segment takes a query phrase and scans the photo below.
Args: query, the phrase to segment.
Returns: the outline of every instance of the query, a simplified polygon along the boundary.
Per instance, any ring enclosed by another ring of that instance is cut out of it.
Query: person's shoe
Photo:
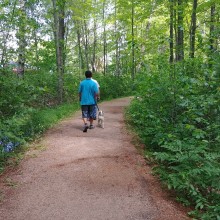
[[[89,128],[87,124],[85,126],[84,124],[83,132],[87,132],[88,128]]]
[[[90,125],[89,128],[90,129],[94,129],[96,127],[94,125]]]

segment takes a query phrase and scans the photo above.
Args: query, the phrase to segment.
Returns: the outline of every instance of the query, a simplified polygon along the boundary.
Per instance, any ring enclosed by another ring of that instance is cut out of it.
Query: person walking
[[[96,104],[99,93],[99,89],[98,88],[97,83],[92,80],[92,72],[88,70],[86,71],[85,72],[85,77],[87,78],[80,82],[79,89],[79,97],[82,113],[82,119],[84,124],[83,131],[83,132],[87,132],[88,128],[90,129],[94,129],[93,120],[97,119],[96,118]],[[87,124],[87,119],[89,119],[90,125]]]

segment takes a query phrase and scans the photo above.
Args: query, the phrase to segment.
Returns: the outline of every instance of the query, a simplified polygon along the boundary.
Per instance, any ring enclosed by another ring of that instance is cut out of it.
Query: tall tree
[[[115,43],[115,64],[116,62],[115,74],[118,75],[120,74],[119,65],[119,45],[118,30],[117,12],[117,0],[115,0],[114,5],[114,10],[115,22],[114,27]]]
[[[183,0],[177,0],[178,7],[177,18],[177,34],[176,51],[176,60],[179,61],[183,60],[184,58],[184,30],[183,15],[183,11],[184,7],[183,4]]]
[[[107,48],[106,33],[106,14],[105,12],[106,2],[107,1],[103,0],[103,72],[104,76],[106,73],[107,57]]]
[[[216,48],[216,43],[215,45],[216,37],[215,30],[216,14],[216,5],[214,4],[211,5],[210,14],[210,32],[209,36],[210,46],[210,51],[213,52],[214,52],[214,51]]]
[[[174,3],[173,1],[175,0],[170,0],[170,63],[173,63],[174,59],[174,31],[173,33],[174,27]]]
[[[135,73],[135,48],[134,33],[134,16],[135,12],[134,7],[134,0],[132,0],[131,9],[131,27],[132,43],[132,67],[131,76],[134,81]]]
[[[26,15],[26,0],[20,0],[19,3],[19,28],[17,33],[18,43],[18,68],[17,73],[19,77],[23,77],[24,75],[25,58],[26,42],[25,36],[26,34],[26,26],[27,22]]]
[[[197,18],[196,14],[197,8],[198,3],[197,0],[193,0],[193,6],[191,18],[190,33],[190,49],[189,56],[190,58],[194,58],[195,52],[195,39],[196,31],[197,23],[196,25]]]
[[[92,71],[95,72],[96,70],[95,64],[96,62],[96,57],[97,41],[97,20],[96,15],[94,15],[93,22],[93,51],[91,63],[92,67]],[[96,0],[94,2],[95,5],[97,5],[97,4]]]
[[[88,27],[87,18],[84,16],[82,27],[82,44],[84,48],[85,64],[85,66],[88,70],[89,68],[89,63],[90,65],[89,59],[90,55],[89,51],[90,53],[89,48],[89,31]]]
[[[210,47],[209,56],[209,66],[210,68],[212,67],[213,55],[214,51],[215,53],[216,47],[216,35],[215,30],[216,14],[216,6],[214,2],[211,6],[210,13],[210,23],[209,40],[209,45],[210,43],[209,49]]]
[[[65,36],[65,25],[64,21],[65,15],[65,5],[66,1],[64,0],[52,0],[54,15],[54,34],[56,49],[56,60],[57,64],[58,82],[58,99],[59,103],[62,103],[63,101],[63,93],[64,76],[65,56],[64,46]]]
[[[82,51],[81,38],[82,38],[81,35],[80,28],[78,24],[77,23],[76,21],[75,24],[77,34],[77,38],[78,52],[78,56],[79,64],[80,72],[82,72],[85,68],[84,58],[83,55]]]

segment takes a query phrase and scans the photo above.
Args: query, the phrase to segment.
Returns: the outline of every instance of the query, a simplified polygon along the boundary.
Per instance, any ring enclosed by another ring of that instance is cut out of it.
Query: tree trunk
[[[35,52],[35,57],[36,61],[35,59],[35,63],[38,67],[39,60],[38,45],[37,33],[35,32],[37,32],[35,28],[33,31],[34,38]]]
[[[173,0],[170,0],[170,63],[173,63],[174,59],[174,42],[173,44],[174,40],[174,35],[173,31],[174,27],[174,11],[173,11],[174,9]]]
[[[134,81],[135,73],[135,49],[134,34],[134,12],[135,14],[134,9],[134,0],[132,0],[132,7],[131,16],[132,34],[131,32],[132,36],[132,67],[131,76]]]
[[[79,65],[80,73],[84,71],[85,67],[83,56],[82,52],[81,43],[81,35],[78,25],[77,26],[77,35],[78,49],[78,55]]]
[[[176,60],[179,61],[183,60],[184,58],[184,34],[183,17],[183,0],[178,0],[178,11],[177,16],[178,16],[177,20],[178,24],[177,36],[176,55]]]
[[[190,58],[194,58],[195,54],[195,37],[196,29],[196,25],[197,15],[196,17],[197,3],[198,3],[197,0],[194,0],[193,3],[193,7],[191,19],[190,35],[190,51],[189,56]]]
[[[97,27],[97,22],[95,17],[94,20],[94,24],[93,37],[94,39],[93,44],[93,48],[92,63],[92,72],[95,72],[96,70],[95,64],[96,60],[96,54],[97,40],[97,29],[96,31]],[[95,2],[96,4],[96,1]]]
[[[215,25],[214,25],[216,18],[215,20],[216,9],[215,4],[211,6],[210,16],[211,18],[210,32],[209,36],[210,35],[209,37],[210,41],[209,39],[210,43],[210,49],[211,53],[216,49],[215,44],[215,38],[216,40],[215,33]]]
[[[17,73],[19,77],[23,77],[24,75],[25,57],[25,52],[26,42],[25,38],[26,26],[26,10],[25,5],[26,1],[24,0],[20,0],[20,12],[19,23],[19,27],[17,35],[18,41],[18,62]]]
[[[104,37],[103,42],[103,73],[105,76],[106,72],[106,64],[107,52],[106,37],[106,28],[105,13],[105,4],[106,4],[105,0],[103,2],[103,39]]]
[[[216,39],[215,32],[215,24],[214,24],[216,20],[215,16],[216,12],[216,7],[214,3],[211,7],[210,14],[210,24],[211,22],[210,26],[209,41],[210,45],[209,58],[209,67],[212,68],[213,56],[213,54],[216,49],[215,43]]]
[[[173,0],[173,4],[174,8],[173,12],[174,16],[173,19],[174,17],[174,24],[173,22],[174,26],[174,36],[175,42],[174,49],[175,61],[177,61],[177,55],[178,57],[177,53],[178,37],[178,28],[177,13],[177,0]]]
[[[88,30],[87,26],[86,19],[84,19],[84,34],[83,38],[84,46],[85,60],[87,69],[89,69],[89,52],[88,48],[89,44],[88,37]]]
[[[117,0],[115,0],[115,25],[114,30],[115,28],[114,32],[115,30],[115,63],[116,61],[115,75],[119,76],[120,72],[119,74],[120,71],[119,70],[119,48],[118,39],[119,41],[118,37],[117,22]]]
[[[57,0],[52,0],[54,12],[54,32],[56,48],[56,60],[57,64],[58,82],[58,99],[59,103],[62,103],[63,101],[63,95],[64,67],[65,62],[64,57],[64,47],[65,27],[64,23],[65,11],[65,1]]]

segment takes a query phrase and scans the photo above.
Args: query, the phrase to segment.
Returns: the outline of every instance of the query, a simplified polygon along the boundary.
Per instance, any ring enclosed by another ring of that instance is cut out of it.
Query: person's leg
[[[88,106],[84,105],[81,106],[82,112],[82,119],[84,124],[83,131],[83,132],[87,132],[87,130],[89,127],[87,123],[87,119],[89,115],[89,110]]]
[[[89,118],[90,124],[89,128],[92,129],[94,128],[93,121],[96,120],[96,112],[97,114],[96,109],[96,105],[91,105],[89,108]]]
[[[87,118],[82,118],[84,125],[87,124]]]
[[[90,129],[94,128],[93,121],[93,119],[91,117],[89,121],[90,121],[90,126],[89,127]]]
[[[96,104],[93,108],[93,114],[94,120],[96,120],[97,114],[97,106]]]

